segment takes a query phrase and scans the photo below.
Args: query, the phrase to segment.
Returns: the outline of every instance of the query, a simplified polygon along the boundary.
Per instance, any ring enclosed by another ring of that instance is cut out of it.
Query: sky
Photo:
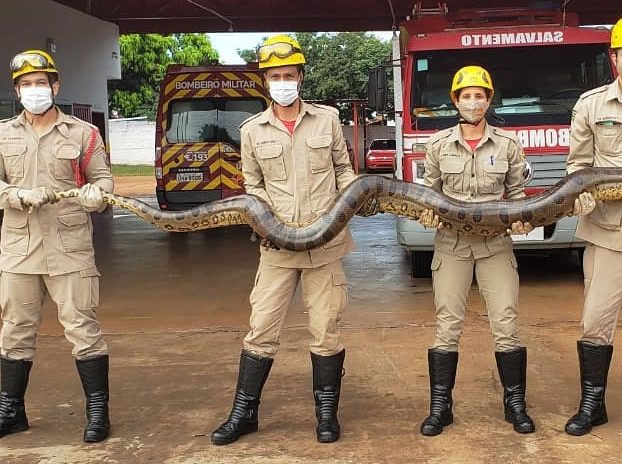
[[[263,32],[261,33],[211,33],[207,34],[211,41],[212,45],[218,52],[220,56],[220,62],[223,64],[243,64],[244,62],[237,54],[236,49],[254,49],[262,42],[263,38],[274,35],[279,34],[278,32],[270,33]],[[389,40],[392,33],[385,31],[372,33],[385,40]]]

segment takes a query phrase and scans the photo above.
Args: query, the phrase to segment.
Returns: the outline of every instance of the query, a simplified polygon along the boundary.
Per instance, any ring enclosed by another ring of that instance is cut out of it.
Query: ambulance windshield
[[[238,127],[244,120],[253,115],[264,110],[266,105],[262,99],[256,98],[221,98],[214,98],[174,100],[168,113],[166,137],[169,143],[225,142],[230,143],[239,148],[240,142],[240,135]]]

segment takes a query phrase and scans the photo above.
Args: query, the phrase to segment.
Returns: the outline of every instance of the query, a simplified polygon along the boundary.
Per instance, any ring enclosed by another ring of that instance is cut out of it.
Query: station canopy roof
[[[298,32],[329,31],[365,31],[390,30],[412,13],[418,3],[423,11],[435,10],[441,5],[452,11],[463,8],[535,7],[540,8],[547,7],[560,8],[565,4],[566,11],[578,13],[582,25],[614,24],[622,15],[622,0],[588,0],[535,1],[505,0],[488,1],[468,0],[451,0],[444,2],[401,0],[180,0],[53,0],[59,3],[107,21],[118,24],[121,33],[239,32],[270,32],[275,31]]]

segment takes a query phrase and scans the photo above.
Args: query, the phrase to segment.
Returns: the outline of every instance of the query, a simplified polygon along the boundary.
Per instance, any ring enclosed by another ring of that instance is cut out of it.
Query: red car
[[[365,158],[365,167],[367,172],[378,171],[394,171],[394,162],[396,151],[396,144],[395,139],[376,139],[371,142]]]

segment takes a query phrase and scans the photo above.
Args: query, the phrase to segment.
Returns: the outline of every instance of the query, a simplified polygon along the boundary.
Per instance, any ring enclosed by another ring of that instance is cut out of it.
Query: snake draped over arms
[[[376,196],[380,211],[417,220],[425,209],[432,209],[439,217],[445,228],[456,230],[463,233],[490,236],[502,234],[516,221],[529,222],[535,227],[554,223],[564,216],[570,215],[576,198],[584,191],[591,191],[597,200],[622,200],[622,168],[587,168],[569,175],[548,190],[536,195],[519,199],[481,202],[466,202],[452,199],[426,186],[375,175],[361,176],[341,191],[330,210],[310,223],[283,222],[261,198],[251,195],[241,195],[204,204],[185,211],[162,211],[136,199],[105,193],[104,198],[106,203],[127,209],[146,221],[163,230],[173,232],[186,232],[226,226],[246,224],[250,225],[258,235],[269,240],[278,247],[296,251],[308,250],[325,244],[337,235],[368,199]],[[54,193],[56,200],[78,196],[78,188]]]

